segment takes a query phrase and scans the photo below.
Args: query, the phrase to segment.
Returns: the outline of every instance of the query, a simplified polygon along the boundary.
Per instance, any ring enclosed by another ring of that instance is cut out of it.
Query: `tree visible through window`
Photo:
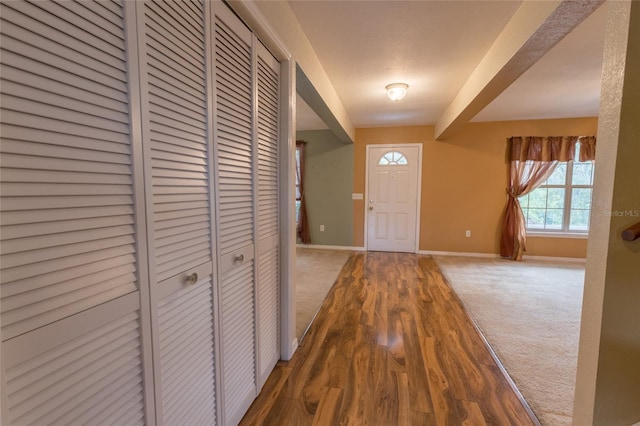
[[[519,198],[526,222],[527,231],[573,232],[582,233],[588,232],[593,188],[594,163],[590,161],[584,162],[579,162],[579,147],[576,147],[574,161],[559,163],[552,175],[539,187],[530,193]]]

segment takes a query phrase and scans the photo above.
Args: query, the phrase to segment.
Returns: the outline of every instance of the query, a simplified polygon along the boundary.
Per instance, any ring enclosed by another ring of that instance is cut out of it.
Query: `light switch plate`
[[[352,200],[363,200],[363,193],[352,193]]]

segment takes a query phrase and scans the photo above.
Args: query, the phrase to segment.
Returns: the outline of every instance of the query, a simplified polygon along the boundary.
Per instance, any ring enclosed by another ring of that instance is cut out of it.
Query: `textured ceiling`
[[[298,1],[290,1],[291,6],[343,103],[354,125],[360,127],[431,124],[436,122],[519,6],[521,1]],[[590,116],[597,116],[600,85],[606,7],[601,7],[473,119],[479,121]],[[410,85],[407,97],[399,103],[393,103],[386,97],[384,86],[394,82],[404,82]],[[299,119],[305,119],[299,110]]]

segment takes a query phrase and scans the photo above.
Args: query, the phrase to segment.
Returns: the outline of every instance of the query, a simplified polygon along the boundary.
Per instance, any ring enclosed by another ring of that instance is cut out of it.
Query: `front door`
[[[413,252],[417,251],[418,232],[419,190],[421,146],[417,144],[404,145],[368,146],[368,154],[367,163],[368,173],[366,209],[367,218],[367,250],[376,251]]]

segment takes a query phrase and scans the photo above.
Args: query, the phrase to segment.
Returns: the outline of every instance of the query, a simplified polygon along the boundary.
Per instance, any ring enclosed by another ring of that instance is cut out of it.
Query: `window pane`
[[[583,163],[574,163],[573,168],[572,185],[592,185],[593,179],[593,163],[589,162],[585,162]]]
[[[385,153],[383,157],[379,161],[378,165],[408,165],[407,160],[405,156],[401,153],[396,151],[392,151]]]
[[[538,208],[545,208],[547,200],[547,188],[537,188],[529,194],[529,207]]]
[[[566,163],[562,163],[558,165],[553,173],[547,180],[546,184],[553,185],[566,185],[566,170],[567,166]]]
[[[587,209],[587,210],[591,208],[591,204],[592,188],[573,188],[572,193],[572,197],[571,208],[574,209]]]
[[[545,215],[545,209],[533,209],[531,208],[527,210],[526,220],[527,222],[527,228],[532,229],[544,229]]]
[[[589,210],[573,210],[572,208],[571,212],[569,229],[577,231],[587,231],[589,228],[589,218],[590,214]]]
[[[547,209],[546,213],[545,222],[545,229],[555,229],[559,230],[562,229],[563,219],[563,210],[559,209]]]
[[[529,207],[529,194],[526,195],[518,198],[522,209],[525,210]],[[525,212],[525,216],[526,218],[526,214]]]
[[[564,209],[565,197],[565,188],[548,188],[547,204],[547,208]]]

